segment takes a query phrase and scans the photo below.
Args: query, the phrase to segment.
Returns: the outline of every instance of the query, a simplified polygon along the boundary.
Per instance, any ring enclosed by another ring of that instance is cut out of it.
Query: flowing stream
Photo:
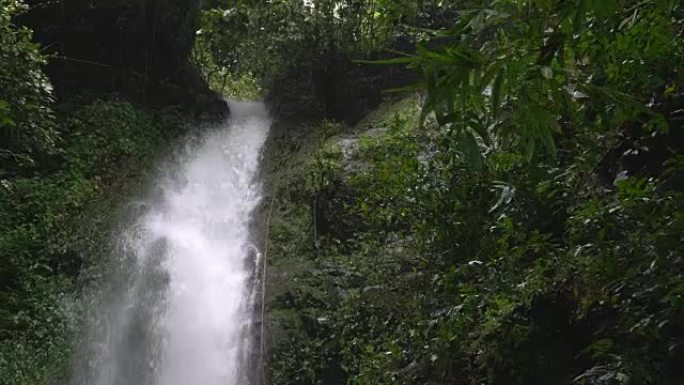
[[[250,237],[250,217],[261,199],[261,187],[256,179],[261,149],[267,136],[270,123],[268,114],[263,104],[231,102],[231,120],[210,131],[197,143],[188,145],[189,150],[169,171],[154,184],[157,193],[139,204],[139,213],[120,235],[116,252],[117,265],[110,274],[111,288],[104,290],[100,305],[93,310],[93,328],[77,363],[72,383],[79,385],[247,385],[255,382],[254,316],[260,254]]]

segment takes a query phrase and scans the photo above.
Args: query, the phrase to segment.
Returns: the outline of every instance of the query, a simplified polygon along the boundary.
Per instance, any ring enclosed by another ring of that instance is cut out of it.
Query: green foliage
[[[192,58],[196,65],[201,69],[207,83],[214,91],[232,98],[254,100],[260,97],[260,87],[252,74],[239,68],[238,54],[235,49],[248,33],[246,15],[238,9],[226,11],[217,8],[208,10],[202,13],[201,22],[201,29],[197,30]]]
[[[290,272],[295,283],[274,301],[278,311],[288,310],[290,319],[287,346],[280,346],[268,364],[274,384],[346,383],[351,384],[679,384],[683,375],[677,368],[682,356],[680,330],[684,324],[682,277],[682,165],[677,131],[682,128],[675,111],[682,103],[672,98],[681,85],[681,49],[681,9],[641,2],[632,26],[642,29],[639,17],[660,19],[653,35],[629,42],[633,58],[643,53],[652,70],[620,68],[625,71],[613,80],[607,74],[610,64],[627,56],[612,42],[633,37],[630,28],[608,39],[611,24],[587,23],[569,47],[590,57],[561,63],[554,53],[549,68],[535,64],[541,52],[521,34],[514,41],[510,32],[517,30],[506,21],[508,41],[499,48],[520,54],[504,59],[505,54],[445,47],[436,52],[421,50],[417,56],[392,62],[411,62],[425,71],[427,92],[422,114],[408,106],[371,123],[368,131],[330,139],[311,160],[312,185],[304,189],[291,185],[287,196],[309,195],[316,203],[313,216],[326,223],[314,223],[314,249],[297,249],[297,259],[306,261],[306,271]],[[293,217],[306,224],[307,211],[284,212],[281,224]],[[288,237],[278,239],[280,260],[289,258]],[[666,41],[657,35],[668,30],[668,51],[650,46]],[[496,66],[486,78],[481,67]],[[538,44],[548,44],[549,38],[539,37]],[[495,43],[481,43],[486,51]],[[463,44],[477,41],[470,35]]]
[[[27,9],[24,3],[18,0],[1,0],[0,5],[0,178],[5,173],[11,172],[19,166],[32,165],[35,157],[53,150],[57,137],[52,113],[50,109],[51,101],[51,85],[42,70],[45,61],[40,53],[37,45],[32,42],[32,30],[14,24],[14,18]]]
[[[192,28],[196,1],[144,3],[136,1],[45,3],[27,2],[35,6],[31,10],[20,0],[0,0],[0,384],[16,385],[65,383],[74,346],[87,310],[84,303],[105,259],[109,230],[120,214],[121,200],[143,182],[139,180],[170,137],[179,134],[183,120],[172,114],[174,108],[166,108],[155,116],[137,106],[115,99],[95,100],[90,96],[69,94],[69,100],[53,101],[51,85],[43,71],[46,61],[38,44],[33,42],[33,32],[20,23],[32,23],[43,40],[59,40],[42,50],[61,51],[51,72],[56,75],[55,84],[77,84],[89,89],[100,87],[91,83],[98,72],[117,75],[106,85],[125,83],[133,89],[138,82],[142,91],[158,86],[156,77],[164,77],[164,91],[180,79],[196,88],[191,71],[183,70],[192,40],[186,29]],[[241,93],[254,92],[255,86],[248,78],[236,78],[233,82]],[[150,17],[154,19],[153,28],[147,28]],[[136,44],[121,44],[133,38]]]
[[[105,244],[105,234],[110,225],[106,218],[113,218],[117,207],[107,202],[120,200],[121,187],[115,187],[123,180],[131,180],[140,170],[140,165],[147,163],[165,141],[161,126],[150,116],[129,103],[113,100],[95,102],[75,110],[58,114],[60,135],[63,139],[51,160],[53,164],[50,169],[39,169],[35,173],[0,179],[0,304],[0,341],[0,383],[14,385],[47,383],[63,376],[71,355],[83,311],[78,286],[81,273],[100,264],[98,248]]]
[[[307,76],[321,64],[335,59],[338,54],[355,56],[364,55],[385,45],[394,34],[396,25],[403,20],[417,15],[418,7],[413,1],[317,0],[309,1],[281,0],[272,2],[228,1],[219,1],[203,12],[202,26],[198,33],[194,55],[206,76],[210,78],[218,73],[247,74],[265,82],[293,74]]]
[[[487,152],[512,149],[525,153],[530,160],[542,149],[553,158],[557,155],[556,140],[564,130],[574,130],[575,126],[605,132],[629,120],[646,121],[663,130],[662,118],[643,107],[655,91],[655,98],[662,98],[666,89],[681,84],[682,52],[681,5],[671,1],[655,2],[622,1],[611,7],[594,1],[564,2],[551,1],[524,5],[516,1],[502,1],[461,12],[455,25],[437,34],[449,37],[450,43],[433,50],[419,47],[416,55],[389,60],[383,63],[407,63],[421,73],[424,79],[420,86],[427,94],[423,115],[434,114],[440,126],[456,132],[465,153]]]
[[[268,366],[272,383],[293,384],[347,383],[352,384],[680,384],[684,376],[678,364],[682,359],[682,233],[681,90],[684,83],[684,9],[678,1],[508,1],[436,2],[427,17],[452,14],[444,29],[420,32],[434,38],[411,53],[374,63],[415,68],[422,82],[407,89],[423,91],[424,99],[420,113],[407,106],[372,123],[368,133],[347,132],[324,141],[317,152],[307,149],[308,167],[284,188],[269,244],[275,248],[272,278],[277,289],[269,305],[280,330]],[[270,39],[266,22],[260,53],[287,52],[283,59],[262,55],[266,64],[282,63],[304,73],[327,62],[318,56],[369,52],[387,41],[358,46],[344,34],[352,18],[322,5],[307,14],[299,3],[275,19],[290,21]],[[412,20],[383,8],[372,20],[388,16],[387,29]],[[430,7],[417,6],[418,18]],[[244,59],[245,68],[262,68]],[[380,9],[380,2],[368,2],[368,6]]]

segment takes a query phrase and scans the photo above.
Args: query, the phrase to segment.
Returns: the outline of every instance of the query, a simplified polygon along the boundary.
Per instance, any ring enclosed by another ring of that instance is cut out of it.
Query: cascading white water
[[[118,272],[120,293],[109,293],[90,339],[88,363],[77,368],[74,384],[87,385],[247,385],[251,379],[249,367],[256,281],[254,274],[259,254],[250,241],[250,215],[261,199],[260,186],[256,180],[260,152],[271,122],[263,104],[233,102],[231,106],[231,119],[224,126],[210,132],[187,155],[173,175],[157,183],[160,192],[155,200],[144,204],[147,208],[134,225],[124,232],[121,242],[122,257]]]

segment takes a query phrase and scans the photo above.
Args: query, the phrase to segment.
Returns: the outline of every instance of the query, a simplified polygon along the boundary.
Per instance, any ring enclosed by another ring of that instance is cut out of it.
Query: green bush
[[[22,0],[1,0],[0,5],[0,177],[20,166],[32,165],[36,157],[41,157],[53,150],[57,137],[54,124],[54,118],[50,108],[51,102],[51,85],[42,71],[45,61],[36,44],[32,42],[32,30],[14,24],[14,18],[27,9]]]
[[[417,114],[402,106],[403,114],[391,115],[372,124],[367,134],[355,134],[357,144],[351,156],[342,157],[327,143],[310,162],[313,185],[305,190],[293,185],[284,188],[287,197],[303,193],[330,199],[334,208],[330,232],[318,234],[318,249],[296,251],[312,266],[290,277],[297,282],[270,306],[290,313],[288,344],[280,345],[269,363],[272,381],[281,384],[312,384],[342,381],[351,384],[530,384],[616,384],[639,383],[677,384],[681,377],[675,368],[682,355],[679,330],[684,324],[682,301],[682,193],[673,182],[683,170],[676,157],[670,158],[664,171],[656,176],[635,175],[606,182],[597,178],[602,163],[611,143],[572,149],[564,158],[533,163],[526,160],[524,151],[500,151],[486,155],[485,162],[478,169],[456,143],[453,134],[430,119],[421,130],[417,128]],[[270,238],[279,249],[272,258],[291,259],[289,238]],[[306,220],[307,213],[286,210],[281,222]],[[586,143],[595,134],[586,131],[574,139]],[[642,137],[654,137],[646,126]],[[337,230],[351,228],[353,236]]]
[[[98,101],[58,115],[62,140],[49,169],[38,169],[34,174],[0,180],[0,304],[0,341],[0,383],[14,385],[47,383],[64,375],[69,363],[83,312],[83,295],[80,291],[81,273],[103,263],[102,244],[120,203],[121,195],[142,171],[140,166],[149,162],[166,142],[167,135],[153,117],[126,101]]]

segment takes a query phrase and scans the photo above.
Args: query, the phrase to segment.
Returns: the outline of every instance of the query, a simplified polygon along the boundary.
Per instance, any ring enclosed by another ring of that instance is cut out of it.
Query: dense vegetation
[[[498,2],[453,2],[456,15],[444,29],[423,32],[433,37],[424,45],[416,34],[417,50],[392,59],[375,61],[375,65],[406,64],[420,73],[419,84],[407,88],[425,95],[420,103],[403,100],[382,117],[350,127],[324,124],[277,136],[270,227],[270,376],[272,383],[429,384],[679,384],[682,380],[682,258],[682,110],[684,8],[677,2],[502,1]],[[336,21],[344,25],[346,16],[339,12]]]
[[[10,385],[59,383],[65,379],[81,325],[87,310],[86,303],[100,276],[109,243],[108,233],[119,216],[122,196],[128,196],[141,189],[141,179],[153,171],[150,161],[162,153],[169,140],[181,135],[185,115],[176,108],[167,108],[162,112],[126,100],[115,89],[101,90],[78,77],[70,78],[59,68],[51,68],[52,78],[46,76],[48,60],[54,66],[57,53],[47,55],[35,40],[32,30],[19,20],[35,17],[34,10],[18,0],[1,0],[0,5],[0,384]],[[57,93],[52,86],[53,80],[71,83],[68,92]],[[49,21],[56,24],[64,21],[54,12]],[[38,28],[51,29],[44,24],[37,24]],[[70,41],[62,40],[62,44],[69,46]]]

